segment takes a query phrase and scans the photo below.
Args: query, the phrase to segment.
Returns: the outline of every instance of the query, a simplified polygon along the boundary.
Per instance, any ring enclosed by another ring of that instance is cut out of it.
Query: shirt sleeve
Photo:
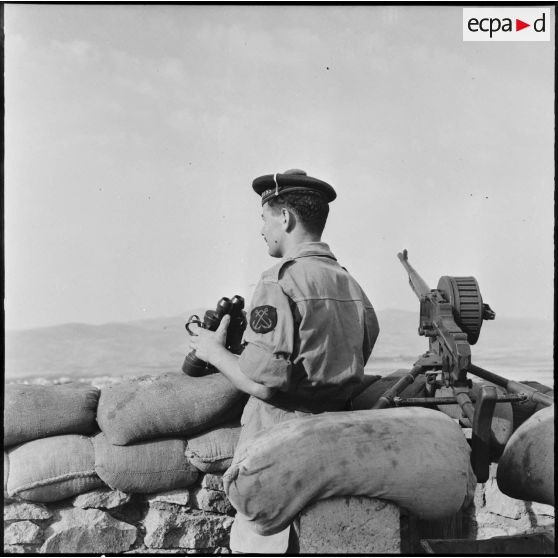
[[[261,280],[256,288],[252,302],[245,337],[247,344],[239,359],[239,365],[242,373],[254,381],[263,385],[285,391],[289,387],[291,376],[291,357],[293,350],[294,328],[294,322],[289,298],[277,282]]]
[[[365,316],[366,320],[363,348],[364,365],[368,361],[380,331],[377,317],[374,309],[368,301],[368,304],[365,308]]]

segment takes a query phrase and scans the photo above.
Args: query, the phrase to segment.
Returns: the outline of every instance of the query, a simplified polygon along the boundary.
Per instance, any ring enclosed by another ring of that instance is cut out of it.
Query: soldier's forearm
[[[212,356],[210,363],[229,379],[230,382],[239,390],[263,400],[267,400],[271,398],[275,390],[253,381],[244,374],[241,370],[238,361],[238,355],[235,355],[223,348],[222,352],[221,349]]]

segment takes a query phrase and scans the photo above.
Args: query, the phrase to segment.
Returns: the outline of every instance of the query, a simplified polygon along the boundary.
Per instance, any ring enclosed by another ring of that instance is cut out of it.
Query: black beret
[[[281,173],[260,176],[253,180],[252,186],[255,192],[261,196],[262,206],[270,199],[280,194],[293,193],[307,193],[311,191],[321,194],[325,201],[329,203],[336,198],[336,193],[332,186],[321,180],[308,176],[305,171],[297,169],[291,169]]]

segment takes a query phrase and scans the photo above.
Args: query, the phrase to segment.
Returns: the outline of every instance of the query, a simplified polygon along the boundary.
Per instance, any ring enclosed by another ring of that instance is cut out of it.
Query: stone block
[[[144,522],[146,532],[144,543],[150,548],[165,548],[204,549],[228,546],[230,529],[233,519],[225,516],[181,509],[164,509],[150,508]]]
[[[470,520],[476,531],[476,538],[480,540],[498,536],[511,536],[519,534],[536,532],[553,524],[554,520],[554,507],[545,505],[511,498],[499,491],[496,479],[498,463],[492,463],[490,467],[489,480],[485,483],[477,485],[475,495],[475,514]]]
[[[87,554],[118,553],[128,550],[136,540],[137,534],[136,527],[115,519],[106,512],[97,509],[63,508],[60,512],[60,520],[52,524],[48,529],[46,533],[48,537],[40,549],[40,553],[65,553],[74,554],[78,552]]]
[[[81,494],[75,497],[72,502],[74,507],[82,508],[83,509],[94,508],[113,509],[121,506],[129,502],[132,496],[118,490],[113,490],[109,488],[102,488]]]
[[[484,509],[489,512],[512,519],[519,519],[526,512],[525,501],[512,498],[502,493],[499,489],[495,478],[490,478],[487,482],[485,488],[485,504]]]
[[[206,489],[220,491],[224,492],[223,478],[222,475],[210,474],[205,474],[203,478],[202,477],[201,487]]]
[[[540,516],[548,516],[554,518],[555,516],[555,509],[552,505],[543,504],[535,502],[531,502],[531,510],[535,515]]]
[[[300,521],[299,547],[301,554],[401,554],[401,545],[400,508],[394,504],[378,499],[357,496],[355,497],[336,497],[317,501],[301,512]]]
[[[13,522],[4,529],[4,543],[10,545],[32,544],[37,545],[43,543],[43,533],[42,529],[32,522],[27,520]]]
[[[8,505],[4,507],[4,521],[17,520],[46,520],[52,518],[52,513],[44,505],[25,502],[16,502]]]
[[[555,524],[555,520],[553,516],[541,515],[539,516],[527,516],[526,518],[529,523],[525,529],[525,532],[532,533],[541,531],[545,531],[550,528],[553,528]]]
[[[491,526],[479,525],[478,530],[476,536],[477,540],[489,539],[493,537],[509,536],[510,535],[515,534],[513,528],[507,527],[502,525],[500,526]]]
[[[148,509],[148,504],[142,499],[136,495],[132,495],[132,499],[127,504],[112,510],[109,512],[112,517],[123,522],[135,525],[142,521],[146,514]]]
[[[163,492],[148,496],[147,499],[150,505],[156,503],[166,503],[179,505],[183,506],[187,506],[190,501],[190,492],[186,489],[178,489],[175,490]]]
[[[476,485],[474,496],[474,505],[478,510],[484,507],[486,503],[485,496],[486,483],[480,483]]]
[[[224,492],[202,488],[195,490],[192,496],[192,502],[194,506],[201,510],[208,512],[229,515],[233,515],[236,513],[234,508],[226,496]]]
[[[534,526],[531,521],[528,515],[524,513],[518,519],[514,519],[486,511],[482,511],[476,514],[476,522],[477,526],[476,539],[485,539],[497,536],[510,536],[524,533],[531,532]]]

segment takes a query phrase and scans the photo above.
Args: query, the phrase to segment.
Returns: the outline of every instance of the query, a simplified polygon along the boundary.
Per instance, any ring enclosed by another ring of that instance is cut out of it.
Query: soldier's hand
[[[227,333],[227,329],[230,321],[230,315],[225,315],[222,319],[218,328],[215,332],[200,328],[196,330],[196,336],[190,337],[190,348],[196,350],[196,356],[202,360],[212,363],[215,358],[221,351],[226,350],[225,345]]]
[[[222,319],[217,330],[215,332],[215,336],[217,341],[220,345],[225,346],[227,334],[227,330],[230,322],[231,316],[227,313]]]

